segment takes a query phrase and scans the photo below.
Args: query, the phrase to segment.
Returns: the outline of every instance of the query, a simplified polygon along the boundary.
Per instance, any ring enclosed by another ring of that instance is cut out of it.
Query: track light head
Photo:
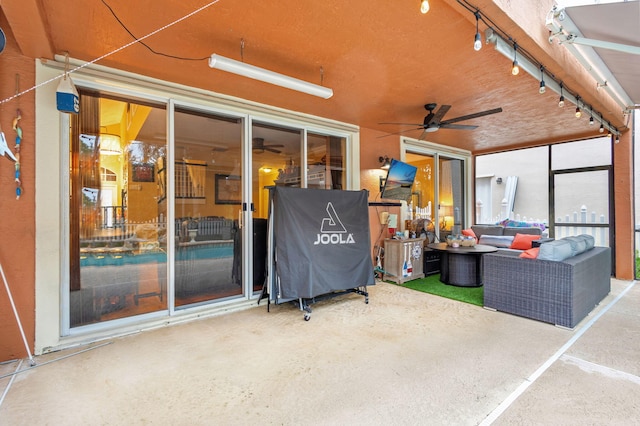
[[[599,133],[604,133],[604,125],[601,123],[599,130]]]
[[[575,116],[576,118],[580,118],[582,114],[580,107],[576,107]]]
[[[594,118],[591,116],[589,120],[589,125],[591,126],[595,124]]]
[[[561,95],[559,99],[558,106],[558,107],[563,108],[565,104],[565,99],[563,95]]]
[[[430,9],[429,1],[427,0],[421,0],[420,6],[420,10],[422,14],[427,14]]]

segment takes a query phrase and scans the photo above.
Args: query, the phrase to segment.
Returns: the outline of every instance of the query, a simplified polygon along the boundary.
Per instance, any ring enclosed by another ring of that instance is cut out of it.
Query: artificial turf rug
[[[444,284],[440,280],[440,274],[434,274],[427,277],[405,282],[401,286],[431,294],[479,306],[483,306],[483,287],[462,287]]]

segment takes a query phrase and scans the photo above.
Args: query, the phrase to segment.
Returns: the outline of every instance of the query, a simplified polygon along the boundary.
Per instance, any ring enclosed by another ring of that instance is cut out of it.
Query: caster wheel
[[[304,316],[304,320],[307,321],[309,321],[311,317],[309,314],[305,314]]]
[[[367,297],[365,300],[365,304],[369,304],[369,300]]]

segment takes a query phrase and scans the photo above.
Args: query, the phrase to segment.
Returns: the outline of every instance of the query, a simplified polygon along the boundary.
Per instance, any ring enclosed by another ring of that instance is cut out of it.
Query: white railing
[[[114,228],[104,228],[96,230],[93,233],[89,238],[81,239],[81,244],[84,243],[91,245],[100,245],[98,246],[108,245],[112,243],[122,243],[128,239],[136,236],[136,230],[138,230],[142,227],[146,227],[153,230],[157,231],[157,235],[166,235],[167,223],[163,216],[149,221],[133,222],[128,222],[120,224]]]

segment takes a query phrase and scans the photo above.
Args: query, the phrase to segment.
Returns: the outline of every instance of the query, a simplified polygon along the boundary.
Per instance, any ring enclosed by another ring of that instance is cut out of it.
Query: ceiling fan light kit
[[[311,95],[327,99],[333,96],[333,90],[329,88],[311,83],[295,78],[278,73],[218,55],[213,53],[209,59],[209,66],[213,68],[250,78],[286,88]]]

